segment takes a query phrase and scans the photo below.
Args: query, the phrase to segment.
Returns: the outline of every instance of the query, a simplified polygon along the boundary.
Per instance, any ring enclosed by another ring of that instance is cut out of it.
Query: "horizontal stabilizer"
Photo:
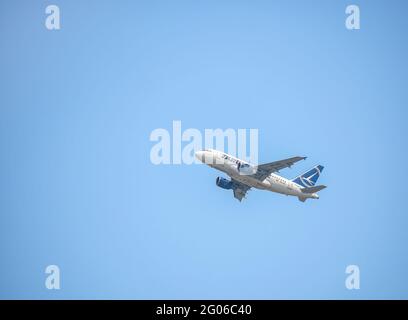
[[[319,186],[307,187],[303,188],[300,190],[304,193],[314,193],[318,192],[323,189],[327,187],[324,185],[317,185]]]

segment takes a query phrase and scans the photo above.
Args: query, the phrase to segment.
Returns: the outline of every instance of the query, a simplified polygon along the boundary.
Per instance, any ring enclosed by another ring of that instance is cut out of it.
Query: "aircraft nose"
[[[198,151],[195,153],[195,157],[202,162],[204,162],[204,151]]]

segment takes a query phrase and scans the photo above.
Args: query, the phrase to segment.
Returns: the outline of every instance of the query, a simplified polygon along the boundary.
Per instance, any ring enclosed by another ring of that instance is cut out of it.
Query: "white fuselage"
[[[207,150],[203,152],[203,158],[199,160],[210,166],[225,173],[232,178],[251,187],[264,190],[268,190],[273,192],[304,198],[310,198],[317,199],[320,197],[315,193],[305,193],[301,191],[302,187],[290,180],[273,173],[272,173],[262,181],[259,180],[250,174],[242,174],[237,168],[238,163],[249,165],[249,163],[227,154],[216,150]]]

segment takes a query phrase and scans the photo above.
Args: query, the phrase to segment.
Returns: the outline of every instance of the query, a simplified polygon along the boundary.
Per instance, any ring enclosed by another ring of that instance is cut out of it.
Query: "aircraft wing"
[[[290,167],[298,161],[306,159],[306,157],[302,157],[296,156],[298,157],[294,157],[269,163],[259,165],[258,164],[256,173],[252,176],[261,181],[262,181],[266,178],[272,173],[288,167]]]
[[[233,189],[234,195],[234,197],[240,201],[245,197],[247,192],[251,187],[234,179],[231,179],[234,185]]]

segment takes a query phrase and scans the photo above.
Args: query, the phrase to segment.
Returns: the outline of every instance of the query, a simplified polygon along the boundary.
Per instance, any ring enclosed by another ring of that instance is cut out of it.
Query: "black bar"
[[[111,314],[116,316],[125,315],[130,319],[255,319],[267,319],[280,318],[281,314],[286,317],[297,316],[316,315],[320,314],[329,317],[349,317],[357,315],[365,316],[372,312],[378,316],[383,315],[388,317],[393,314],[403,314],[408,305],[407,300],[282,300],[4,300],[0,302],[0,307],[3,312],[7,310],[14,315],[26,312],[31,315],[38,313],[39,316],[52,315],[54,319],[60,316],[74,317],[87,315],[91,316]]]

